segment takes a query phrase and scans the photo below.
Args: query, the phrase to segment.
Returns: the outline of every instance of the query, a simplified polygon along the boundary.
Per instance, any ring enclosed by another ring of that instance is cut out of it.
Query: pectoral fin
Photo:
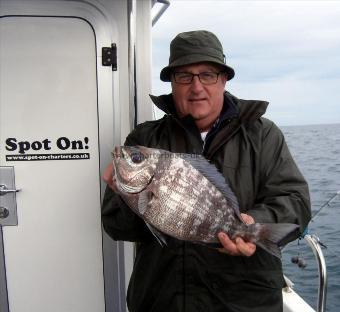
[[[144,215],[145,212],[148,206],[148,205],[152,199],[152,194],[150,191],[146,190],[140,193],[138,199],[138,210],[141,215]]]

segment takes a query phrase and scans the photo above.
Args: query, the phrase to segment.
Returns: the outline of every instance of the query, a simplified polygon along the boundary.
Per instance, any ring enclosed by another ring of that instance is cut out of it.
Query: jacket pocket
[[[265,311],[272,312],[281,311],[282,307],[282,289],[284,281],[281,273],[270,271],[262,271],[243,273],[245,272],[225,272],[210,270],[206,273],[208,279],[207,283],[212,294],[216,296],[229,310],[226,311],[236,311],[241,312],[245,311],[250,312]]]

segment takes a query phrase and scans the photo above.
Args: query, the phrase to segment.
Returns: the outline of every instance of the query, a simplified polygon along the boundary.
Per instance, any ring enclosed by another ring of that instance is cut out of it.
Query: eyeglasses
[[[183,84],[191,84],[193,80],[193,79],[196,75],[198,77],[200,82],[205,85],[209,85],[217,83],[219,75],[224,72],[204,72],[197,74],[195,74],[187,72],[174,72],[173,74],[174,80],[176,83]]]

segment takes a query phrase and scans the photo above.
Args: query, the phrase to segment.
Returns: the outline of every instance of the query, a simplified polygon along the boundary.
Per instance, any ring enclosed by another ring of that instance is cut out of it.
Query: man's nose
[[[199,92],[203,90],[203,85],[199,79],[199,77],[198,76],[194,76],[192,81],[191,84],[191,90],[194,92]]]

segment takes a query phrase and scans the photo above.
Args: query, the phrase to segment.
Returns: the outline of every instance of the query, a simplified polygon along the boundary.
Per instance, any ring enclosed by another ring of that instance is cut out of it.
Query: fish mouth
[[[120,157],[121,157],[122,151],[122,147],[120,146],[115,146],[114,149],[113,156],[114,160]]]

